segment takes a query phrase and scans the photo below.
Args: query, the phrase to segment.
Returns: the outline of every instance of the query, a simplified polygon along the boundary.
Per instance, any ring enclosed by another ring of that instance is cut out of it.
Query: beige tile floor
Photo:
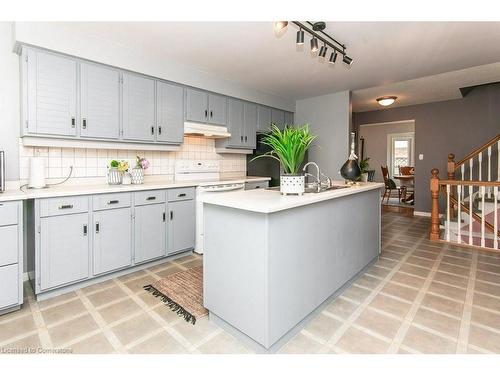
[[[309,323],[281,349],[280,353],[500,353],[500,254],[471,250],[427,241],[428,219],[404,216],[393,213],[385,213],[382,220],[383,236],[383,250],[379,260]],[[0,317],[0,352],[31,349],[36,352],[58,349],[73,353],[252,353],[249,349],[205,318],[199,319],[195,326],[188,324],[163,305],[161,301],[143,291],[142,286],[171,273],[201,264],[201,256],[190,255],[185,257],[37,303],[29,286],[25,286],[25,304],[21,310]]]

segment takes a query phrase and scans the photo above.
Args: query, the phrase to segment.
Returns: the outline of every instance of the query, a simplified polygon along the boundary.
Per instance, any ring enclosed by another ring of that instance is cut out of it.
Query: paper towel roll
[[[31,157],[30,160],[30,169],[29,182],[28,184],[29,188],[43,188],[46,186],[45,179],[45,162],[44,158],[40,157]]]

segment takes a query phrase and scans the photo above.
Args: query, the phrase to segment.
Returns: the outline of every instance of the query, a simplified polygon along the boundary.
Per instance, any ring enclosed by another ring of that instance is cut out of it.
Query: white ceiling
[[[354,90],[354,111],[376,108],[372,99],[382,95],[395,94],[402,97],[398,104],[413,104],[422,100],[423,94],[436,90],[436,97],[443,101],[453,91],[450,87],[458,76],[469,83],[461,86],[483,82],[473,82],[465,72],[422,80],[415,79],[487,64],[500,62],[500,23],[486,22],[328,22],[326,31],[347,46],[348,55],[355,60],[350,70],[338,62],[334,67],[320,60],[309,52],[307,39],[303,51],[297,50],[295,43],[296,27],[291,25],[282,35],[276,36],[272,22],[130,22],[80,23],[64,24],[74,32],[110,41],[134,49],[138,53],[155,51],[159,59],[170,59],[265,92],[272,93],[293,100],[345,90]],[[495,76],[499,65],[493,65],[481,78]],[[363,90],[381,86],[377,89]]]

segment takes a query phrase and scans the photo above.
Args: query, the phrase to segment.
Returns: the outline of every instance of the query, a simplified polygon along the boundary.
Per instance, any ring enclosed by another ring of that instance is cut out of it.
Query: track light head
[[[343,58],[343,62],[349,66],[351,66],[353,62],[353,59],[344,54]]]
[[[319,57],[324,58],[325,58],[328,48],[327,49],[326,45],[322,45],[324,46],[321,46],[319,54]]]
[[[276,32],[280,32],[282,30],[287,27],[288,23],[288,21],[277,21],[279,22],[275,22],[274,27]]]
[[[335,64],[337,57],[337,52],[335,50],[331,53],[329,61],[330,64]]]
[[[311,52],[316,52],[318,49],[318,39],[315,37],[313,37],[310,42]]]
[[[304,43],[304,32],[301,28],[298,32],[297,30],[296,44],[299,45],[303,45]]]

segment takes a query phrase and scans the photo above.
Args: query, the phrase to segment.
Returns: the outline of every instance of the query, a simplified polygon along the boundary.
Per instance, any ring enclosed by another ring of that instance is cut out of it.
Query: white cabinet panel
[[[25,103],[26,107],[25,114],[29,133],[70,136],[76,135],[77,99],[77,63],[74,59],[36,50],[28,49],[23,56],[26,60],[25,83],[26,94]]]
[[[20,303],[19,301],[23,299],[19,295],[19,289],[20,291],[19,282],[20,284],[18,264],[14,264],[8,266],[0,267],[0,284],[2,287],[0,294],[0,310]],[[10,324],[17,324],[14,322]]]
[[[157,86],[157,141],[171,143],[179,144],[183,142],[184,130],[184,88],[181,86],[158,81]]]
[[[123,73],[123,139],[129,140],[146,141],[154,141],[155,137],[155,80],[133,74]]]
[[[189,121],[203,123],[207,122],[208,118],[208,95],[206,92],[194,89],[188,88],[186,90],[186,120]]]
[[[118,70],[94,64],[86,63],[81,63],[80,75],[81,89],[81,118],[80,122],[81,132],[81,136],[86,137],[119,139],[120,121],[120,74]]]
[[[166,204],[151,204],[142,206],[135,207],[135,263],[139,263],[161,257],[166,255]]]
[[[209,94],[208,100],[209,104],[209,113],[208,122],[215,125],[226,125],[227,123],[226,114],[227,116],[227,98],[224,96],[213,94]]]

